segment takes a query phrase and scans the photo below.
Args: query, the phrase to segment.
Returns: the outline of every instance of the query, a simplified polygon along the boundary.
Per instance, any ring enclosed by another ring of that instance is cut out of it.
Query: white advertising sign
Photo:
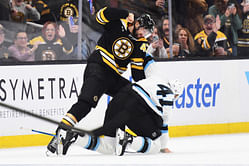
[[[247,104],[249,97],[249,84],[248,80],[249,64],[249,60],[217,60],[215,61],[190,61],[168,62],[160,62],[160,68],[169,78],[178,79],[184,83],[185,87],[184,91],[180,98],[175,103],[171,116],[171,125],[181,125],[204,124],[238,122],[249,122],[249,114]]]
[[[233,122],[249,122],[249,112],[247,106],[249,95],[249,60],[217,60],[215,61],[185,61],[163,62],[158,62],[159,68],[158,72],[170,79],[177,79],[183,82],[185,88],[182,95],[175,103],[171,113],[170,125],[173,126],[203,124],[228,123]],[[54,119],[60,121],[62,117],[66,113],[73,103],[77,101],[77,95],[79,95],[83,80],[83,73],[85,68],[85,64],[74,64],[70,65],[45,65],[11,66],[0,66],[0,101],[24,109],[29,110],[36,114]],[[57,126],[20,113],[16,112],[0,107],[0,136],[5,136],[31,134],[24,130],[20,130],[20,127],[44,130],[50,132],[54,132]],[[98,105],[81,123],[81,127],[91,129],[99,126],[103,123],[103,119],[107,102],[110,98],[104,95]],[[130,77],[129,73],[125,73],[125,77]]]

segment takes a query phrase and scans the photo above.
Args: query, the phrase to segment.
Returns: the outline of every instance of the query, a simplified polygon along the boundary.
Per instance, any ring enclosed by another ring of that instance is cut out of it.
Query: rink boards
[[[217,60],[213,61],[179,61],[157,62],[158,66],[158,73],[162,73],[163,77],[180,80],[185,86],[183,93],[175,103],[170,115],[169,132],[171,137],[189,136],[198,135],[215,134],[234,133],[249,132],[249,112],[247,107],[249,99],[249,60]],[[34,65],[12,66],[0,66],[0,72],[1,76],[0,81],[0,101],[1,101],[46,117],[54,119],[59,121],[71,106],[77,99],[83,80],[83,72],[86,64],[71,64],[69,65]],[[0,107],[0,148],[46,145],[51,137],[29,131],[32,129],[53,133],[57,126],[20,113]],[[103,122],[104,112],[110,97],[103,96],[98,105],[78,126],[87,129],[92,129],[100,126]],[[127,71],[124,76],[129,79],[131,74]]]

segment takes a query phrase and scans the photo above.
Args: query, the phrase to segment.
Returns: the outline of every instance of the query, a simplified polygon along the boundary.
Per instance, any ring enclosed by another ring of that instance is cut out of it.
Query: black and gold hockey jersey
[[[62,21],[66,21],[66,22],[68,21],[68,17],[71,16],[74,18],[78,18],[79,17],[78,4],[78,0],[62,0],[65,2],[61,4],[60,9],[59,16],[60,16],[59,20]]]
[[[225,51],[229,52],[228,53],[228,55],[231,55],[232,51],[232,49],[229,43],[225,34],[220,31],[217,31],[217,33],[213,32],[209,35],[206,34],[204,30],[196,34],[194,38],[197,49],[197,55],[203,57],[212,56],[215,48],[219,47],[223,47]]]
[[[65,60],[70,59],[66,57],[73,51],[73,47],[67,40],[63,39],[59,39],[51,41],[49,41],[45,40],[43,36],[39,36],[37,37],[36,37],[31,40],[30,40],[29,44],[33,46],[34,44],[38,42],[38,47],[35,52],[35,60],[40,61],[61,60]]]
[[[148,55],[146,51],[149,45],[146,39],[142,39],[138,40],[132,37],[127,27],[127,22],[125,19],[128,15],[128,11],[122,9],[112,8],[105,7],[98,11],[97,16],[96,14],[96,19],[98,23],[104,26],[104,32],[99,40],[95,50],[91,56],[89,57],[88,62],[94,62],[101,63],[108,66],[112,71],[118,74],[124,73],[127,69],[128,64],[132,65],[131,66],[132,74],[134,80],[137,81],[146,77],[144,72],[147,66],[153,61],[152,56]]]
[[[238,49],[238,56],[248,56],[249,54],[249,11],[245,13],[244,12],[242,19],[242,27],[238,32],[238,45],[237,43]]]
[[[47,21],[51,21],[55,22],[60,21],[66,21],[67,23],[69,15],[74,17],[74,19],[78,18],[79,14],[78,7],[78,0],[55,0],[57,1],[49,0],[33,0],[33,4],[41,14],[41,18],[37,23],[43,24]]]

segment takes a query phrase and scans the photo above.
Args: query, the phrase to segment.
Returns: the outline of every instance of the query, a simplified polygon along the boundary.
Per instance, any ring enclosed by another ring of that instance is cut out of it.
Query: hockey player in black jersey
[[[124,155],[125,150],[131,150],[134,152],[147,153],[147,154],[163,152],[164,153],[170,152],[167,145],[169,136],[168,135],[168,127],[169,113],[172,108],[174,100],[182,93],[183,87],[182,83],[177,80],[170,81],[154,75],[150,77],[139,81],[133,84],[128,85],[121,89],[108,105],[103,126],[92,131],[93,135],[84,134],[84,135],[69,131],[67,134],[59,133],[62,143],[61,145],[63,150],[58,152],[65,155],[70,145],[73,143],[84,148],[106,154]]]
[[[120,75],[127,70],[127,65],[130,64],[131,68],[132,78],[136,81],[143,79],[150,74],[151,65],[154,61],[151,55],[146,54],[148,43],[146,39],[142,39],[136,40],[130,33],[127,25],[134,15],[128,13],[128,11],[121,9],[111,8],[105,7],[98,11],[96,15],[96,19],[99,24],[103,25],[104,31],[95,49],[88,59],[86,68],[84,74],[84,82],[78,100],[71,108],[60,122],[70,126],[74,126],[90,112],[92,108],[96,106],[101,96],[105,94],[113,96],[123,87],[131,83]],[[53,153],[56,151],[58,143],[57,141],[57,137],[53,137],[47,147],[49,151]],[[63,129],[58,126],[56,133]],[[143,24],[148,25],[145,21]]]

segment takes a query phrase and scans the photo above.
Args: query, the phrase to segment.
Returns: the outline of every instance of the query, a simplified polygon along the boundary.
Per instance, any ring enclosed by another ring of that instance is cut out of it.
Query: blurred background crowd
[[[95,21],[95,15],[98,10],[106,6],[126,9],[130,12],[134,13],[135,17],[134,23],[129,26],[135,38],[145,38],[139,32],[139,28],[136,28],[136,19],[143,14],[148,14],[153,20],[154,27],[148,40],[150,45],[147,51],[157,59],[177,59],[182,58],[189,59],[193,58],[226,57],[236,57],[241,58],[248,57],[249,47],[249,0],[172,0],[170,10],[168,0],[0,0],[0,62],[10,62],[39,61],[86,60],[95,47],[100,36],[103,31],[102,27]],[[172,12],[172,20],[169,16],[169,11]],[[82,10],[78,9],[82,1]],[[170,36],[174,38],[170,44]]]

